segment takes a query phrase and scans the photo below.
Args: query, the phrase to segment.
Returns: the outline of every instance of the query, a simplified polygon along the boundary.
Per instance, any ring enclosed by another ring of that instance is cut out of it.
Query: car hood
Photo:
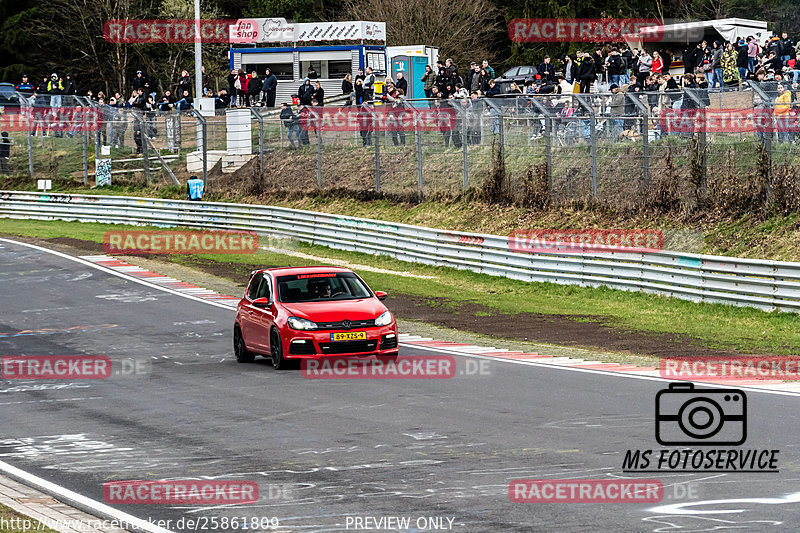
[[[334,322],[346,319],[351,320],[367,320],[374,319],[386,311],[386,307],[375,297],[361,299],[317,302],[285,303],[281,304],[291,315],[317,322]]]

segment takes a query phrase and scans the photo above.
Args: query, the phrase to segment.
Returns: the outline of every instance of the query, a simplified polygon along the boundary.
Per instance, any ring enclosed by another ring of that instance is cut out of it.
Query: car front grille
[[[338,354],[361,353],[367,353],[377,351],[378,341],[376,340],[363,340],[343,342],[327,343],[320,343],[320,349],[322,354]]]

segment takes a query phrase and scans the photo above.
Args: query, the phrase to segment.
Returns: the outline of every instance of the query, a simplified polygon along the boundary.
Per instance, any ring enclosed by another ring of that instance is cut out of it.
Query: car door
[[[270,332],[275,320],[276,308],[275,306],[273,280],[270,275],[265,273],[256,294],[256,299],[265,298],[271,303],[266,307],[254,307],[255,311],[254,315],[254,335],[258,342],[265,352],[268,352],[270,348]]]
[[[266,348],[262,341],[258,325],[259,317],[259,309],[254,306],[252,302],[256,299],[261,285],[264,280],[264,275],[259,272],[252,277],[245,296],[244,301],[240,308],[239,323],[245,343],[248,349],[256,351],[264,351]]]
[[[516,79],[523,82],[530,78],[533,78],[533,72],[531,67],[520,67],[517,74]]]

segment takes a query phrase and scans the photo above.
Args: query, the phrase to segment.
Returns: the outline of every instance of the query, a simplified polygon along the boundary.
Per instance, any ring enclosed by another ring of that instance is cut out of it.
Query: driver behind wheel
[[[323,299],[331,297],[332,291],[329,281],[324,279],[319,280],[313,280],[309,282],[308,287],[308,291],[311,299]]]

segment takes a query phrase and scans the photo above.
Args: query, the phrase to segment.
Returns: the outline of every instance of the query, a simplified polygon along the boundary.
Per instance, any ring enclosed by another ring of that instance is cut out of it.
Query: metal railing
[[[0,217],[206,228],[248,230],[264,235],[287,238],[344,250],[386,255],[405,261],[456,268],[531,282],[547,282],[647,292],[700,302],[722,303],[754,307],[769,311],[800,312],[800,263],[735,258],[669,251],[642,253],[519,253],[511,249],[508,237],[437,229],[347,216],[260,205],[200,202],[116,196],[48,194],[0,190]]]
[[[794,202],[790,193],[800,164],[800,130],[782,131],[778,128],[715,131],[704,126],[685,131],[668,131],[661,116],[667,110],[734,110],[773,114],[788,108],[786,116],[796,118],[800,113],[797,97],[787,106],[779,106],[776,82],[752,83],[742,91],[695,89],[617,93],[523,95],[494,98],[375,102],[368,114],[396,106],[417,113],[443,109],[455,115],[451,127],[396,130],[378,126],[344,129],[302,128],[297,119],[280,119],[280,109],[251,108],[251,151],[259,160],[256,190],[271,188],[299,190],[333,188],[414,196],[457,195],[467,189],[491,186],[497,181],[507,196],[525,205],[547,202],[596,199],[625,209],[645,200],[692,204],[707,197],[722,202],[740,201],[730,190],[749,190],[755,203],[771,203],[774,194],[779,202]],[[87,184],[92,161],[101,145],[109,144],[117,174],[144,182],[150,166],[142,168],[143,150],[163,150],[164,158],[179,164],[200,145],[207,173],[215,166],[206,152],[226,150],[227,127],[224,109],[217,109],[217,116],[203,118],[173,111],[140,111],[103,107],[100,131],[81,135],[48,134],[42,130],[12,132],[11,172],[41,177],[82,173]],[[192,135],[201,120],[205,120],[206,143]],[[77,97],[71,106],[98,105]],[[338,96],[325,101],[335,105],[348,96]],[[165,171],[159,179],[175,183]]]

